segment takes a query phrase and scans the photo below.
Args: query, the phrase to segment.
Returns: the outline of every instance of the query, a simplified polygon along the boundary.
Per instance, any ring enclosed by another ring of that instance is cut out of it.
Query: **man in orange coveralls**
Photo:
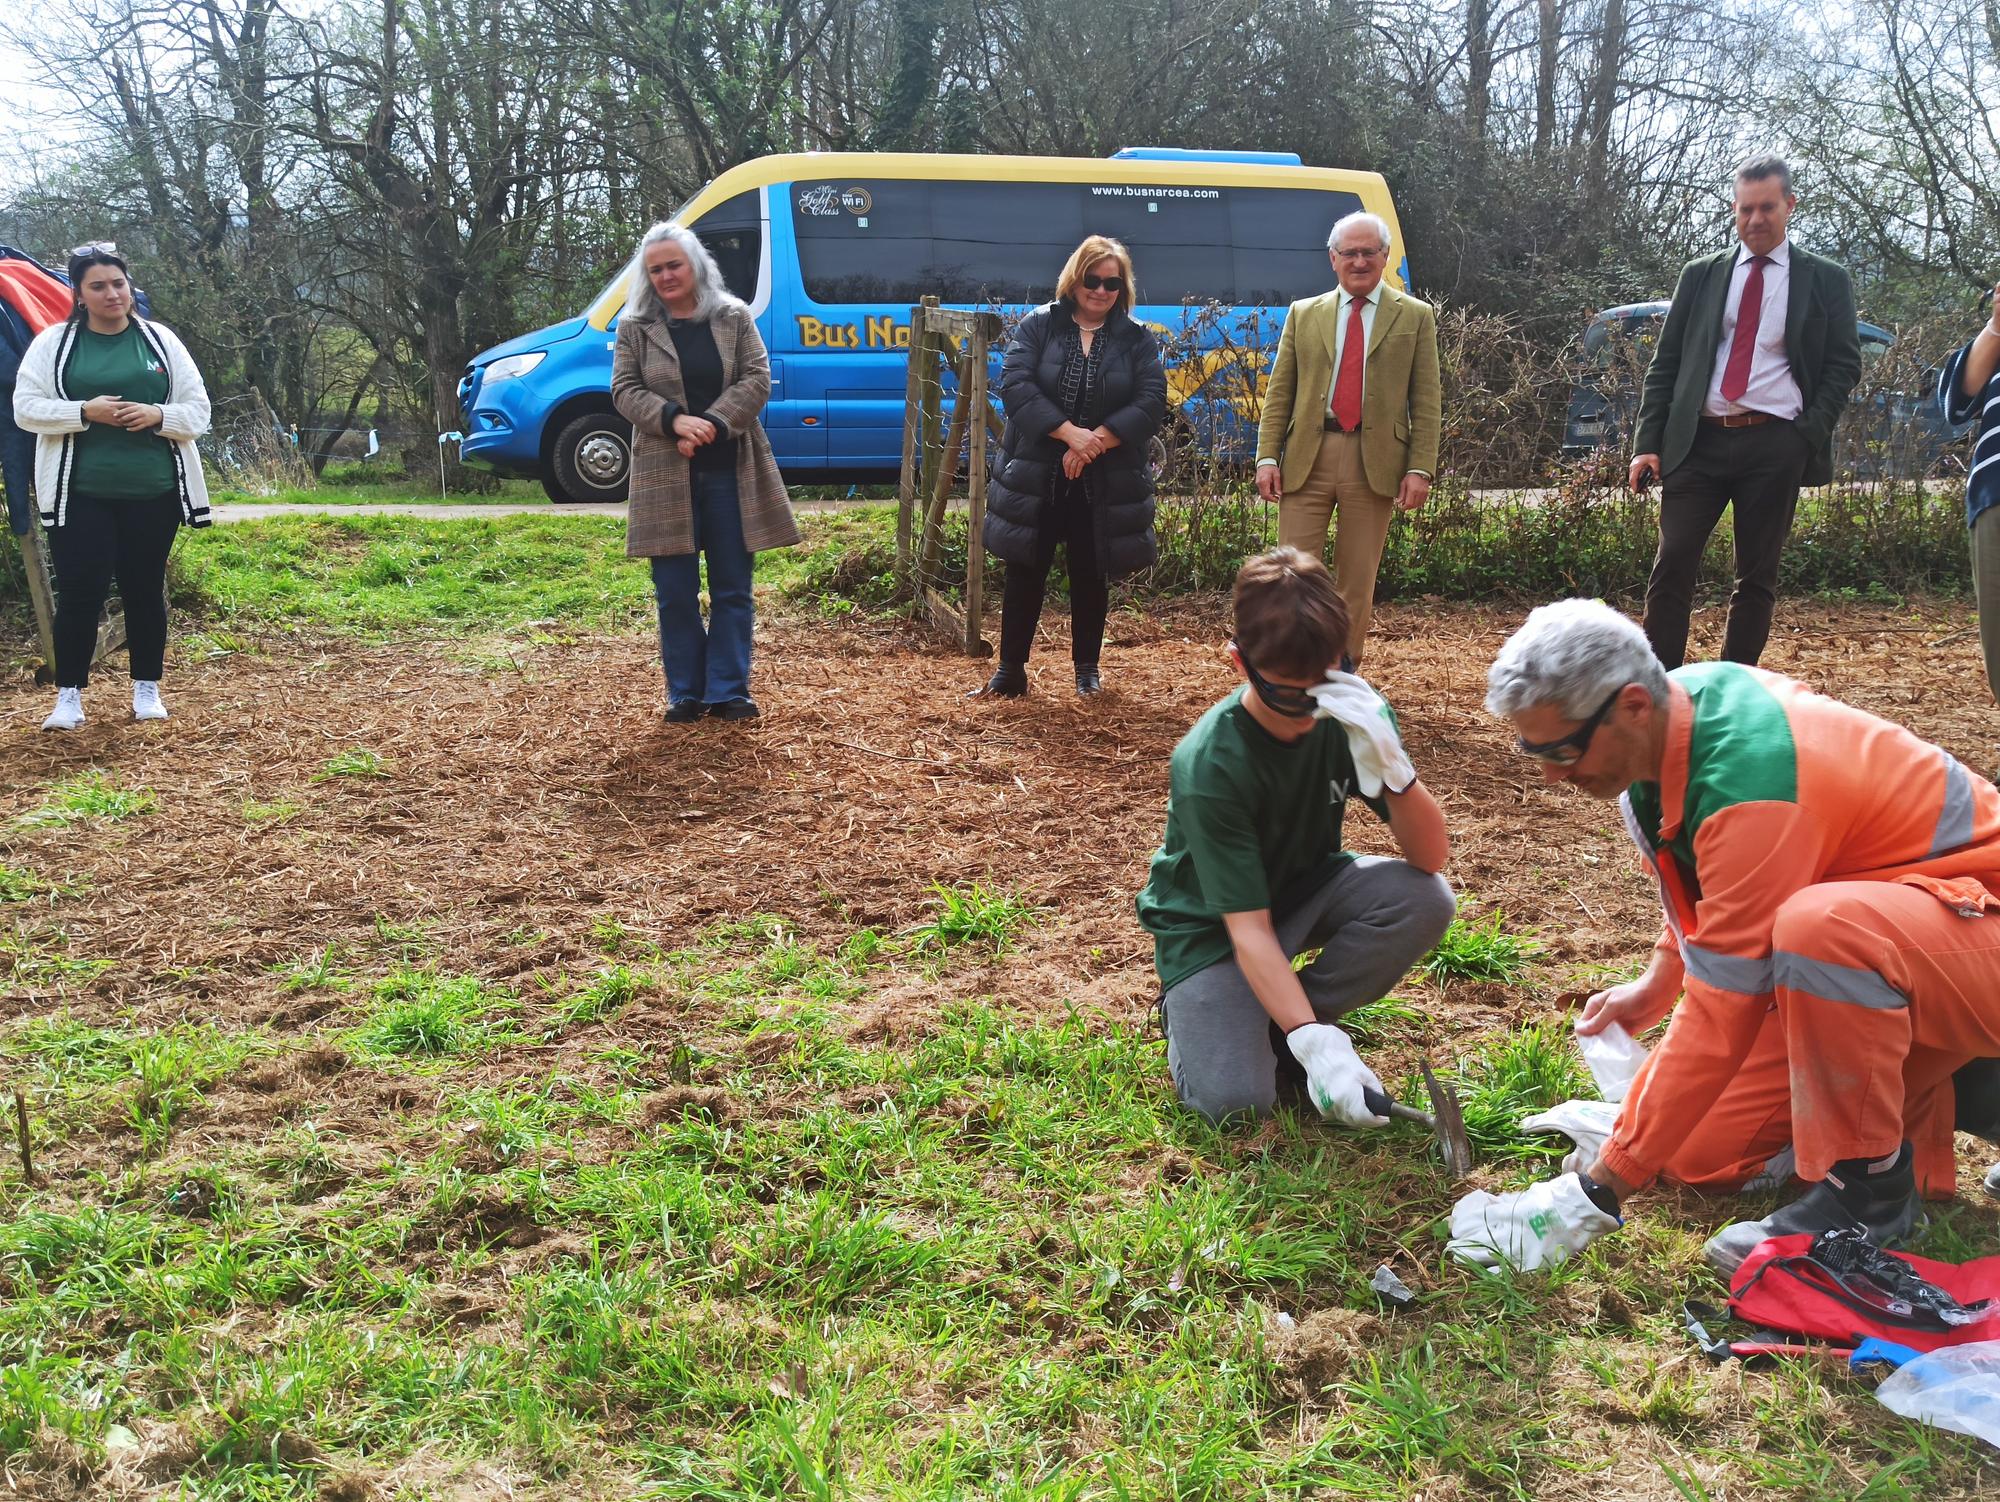
[[[1725,1227],[1704,1249],[1711,1263],[1730,1271],[1766,1236],[1859,1225],[1880,1245],[1905,1237],[1919,1220],[1918,1195],[1953,1192],[1953,1122],[1993,1135],[1992,1066],[2000,1036],[2000,792],[1944,751],[1902,728],[1766,671],[1721,662],[1664,671],[1637,625],[1598,601],[1570,600],[1536,609],[1490,667],[1488,710],[1513,722],[1522,752],[1540,761],[1545,778],[1621,804],[1628,830],[1660,884],[1666,927],[1642,976],[1590,998],[1582,1030],[1617,1021],[1636,1034],[1674,1011],[1673,1022],[1630,1089],[1612,1135],[1591,1167],[1512,1195],[1471,1194],[1453,1210],[1453,1254],[1489,1269],[1503,1260],[1525,1270],[1562,1260],[1617,1223],[1620,1201],[1660,1177],[1733,1190],[1789,1140],[1808,1193],[1766,1218]]]

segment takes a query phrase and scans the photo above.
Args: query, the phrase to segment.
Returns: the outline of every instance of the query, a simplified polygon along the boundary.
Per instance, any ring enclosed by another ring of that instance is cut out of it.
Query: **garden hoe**
[[[1430,1129],[1436,1137],[1446,1167],[1454,1178],[1463,1178],[1472,1170],[1473,1156],[1459,1101],[1454,1090],[1437,1080],[1427,1061],[1419,1066],[1433,1109],[1428,1113],[1406,1106],[1370,1089],[1364,1089],[1364,1104],[1375,1114],[1418,1123]]]

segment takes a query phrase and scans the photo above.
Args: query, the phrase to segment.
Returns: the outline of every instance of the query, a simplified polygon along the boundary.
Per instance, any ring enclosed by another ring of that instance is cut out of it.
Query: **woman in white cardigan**
[[[75,303],[71,319],[39,333],[22,359],[15,391],[15,421],[37,437],[35,480],[40,518],[48,531],[57,591],[55,634],[58,700],[43,729],[72,730],[84,722],[82,699],[105,601],[114,577],[125,612],[135,719],[160,721],[168,716],[160,695],[167,628],[164,572],[179,525],[206,526],[210,519],[204,478],[195,442],[209,427],[210,405],[200,373],[177,335],[136,315],[127,262],[111,244],[78,246],[66,265]]]

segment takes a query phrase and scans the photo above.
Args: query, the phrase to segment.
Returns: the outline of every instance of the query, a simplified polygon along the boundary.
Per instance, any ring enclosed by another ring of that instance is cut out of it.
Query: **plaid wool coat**
[[[629,558],[685,555],[695,551],[688,461],[681,457],[670,434],[672,418],[686,409],[680,364],[664,313],[623,316],[617,334],[611,392],[617,410],[634,424],[627,541]],[[706,414],[720,420],[737,442],[736,479],[746,547],[752,552],[796,544],[800,539],[784,483],[758,417],[768,398],[771,385],[767,352],[747,307],[732,300],[713,315],[712,330],[723,368],[724,389]]]

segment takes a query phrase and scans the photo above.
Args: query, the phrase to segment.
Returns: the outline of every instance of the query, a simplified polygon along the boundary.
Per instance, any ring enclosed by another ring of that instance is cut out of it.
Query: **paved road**
[[[597,515],[624,518],[625,504],[477,503],[388,502],[384,503],[271,503],[249,502],[241,503],[219,503],[212,507],[212,515],[217,524],[291,516],[405,516],[432,519],[474,519],[523,514],[561,516]],[[834,500],[794,501],[794,512],[820,512],[880,502]]]

